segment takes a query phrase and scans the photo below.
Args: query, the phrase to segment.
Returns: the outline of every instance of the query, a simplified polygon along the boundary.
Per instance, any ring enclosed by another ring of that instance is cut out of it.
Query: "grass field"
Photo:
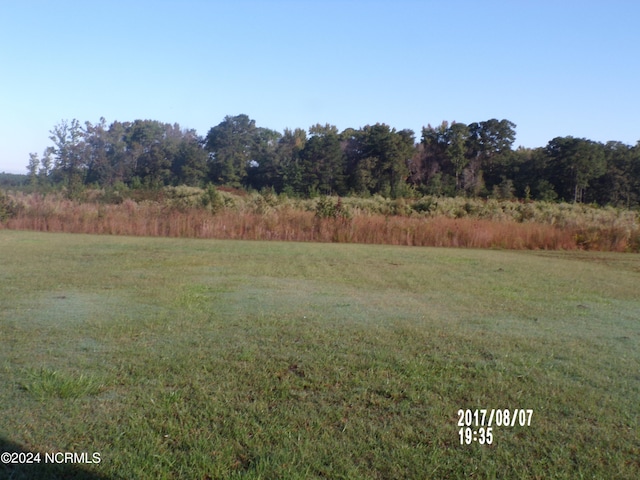
[[[1,230],[0,243],[0,451],[96,453],[101,463],[18,465],[0,465],[0,478],[158,479],[277,478],[386,479],[431,478],[640,478],[640,257],[631,253],[471,250],[343,244],[283,243],[53,234]],[[533,409],[530,426],[492,426],[492,445],[460,444],[458,409]]]

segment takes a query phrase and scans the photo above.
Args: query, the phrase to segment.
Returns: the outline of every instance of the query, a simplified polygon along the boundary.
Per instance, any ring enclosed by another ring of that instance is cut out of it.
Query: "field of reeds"
[[[59,193],[36,193],[8,192],[0,200],[0,228],[56,232],[148,236],[259,240],[301,241],[482,248],[570,250],[574,249],[625,252],[640,252],[640,221],[638,213],[627,210],[578,204],[427,197],[411,200],[404,199],[323,197],[312,199],[293,199],[271,193],[229,191],[188,187],[169,187],[149,195],[131,191],[125,192],[97,190],[85,192],[83,198],[71,200]]]

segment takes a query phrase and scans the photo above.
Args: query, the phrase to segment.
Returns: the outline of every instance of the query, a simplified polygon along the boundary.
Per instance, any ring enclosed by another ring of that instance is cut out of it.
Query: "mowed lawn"
[[[52,234],[2,230],[0,234],[0,450],[43,454],[40,465],[0,465],[0,477],[17,478],[157,479],[278,478],[385,479],[434,478],[640,478],[640,256],[631,254],[444,249],[363,245],[227,241]],[[492,444],[460,444],[459,409],[533,409],[530,425],[492,426]],[[87,453],[84,460],[99,452],[100,463],[43,464],[45,452]]]

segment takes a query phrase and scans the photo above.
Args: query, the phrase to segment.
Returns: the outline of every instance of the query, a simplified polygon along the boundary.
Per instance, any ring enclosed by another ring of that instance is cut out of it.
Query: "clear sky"
[[[419,140],[422,127],[448,120],[468,123],[503,117],[517,124],[516,146],[540,147],[556,136],[570,135],[600,141],[616,140],[633,145],[640,139],[640,0],[601,0],[467,0],[272,0],[254,1],[158,0],[98,1],[0,0],[0,171],[25,174],[30,152],[41,154],[49,144],[49,131],[63,119],[84,121],[152,119],[193,128],[202,136],[227,115],[248,114],[260,126],[278,130],[330,123],[341,129],[382,122],[398,129],[411,128]]]

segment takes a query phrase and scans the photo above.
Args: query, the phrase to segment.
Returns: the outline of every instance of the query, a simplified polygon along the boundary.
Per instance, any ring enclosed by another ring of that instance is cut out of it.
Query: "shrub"
[[[434,213],[438,206],[437,200],[433,197],[426,196],[414,202],[412,206],[413,210],[419,213],[428,214]]]
[[[331,198],[326,196],[318,199],[315,210],[315,214],[316,218],[325,219],[323,218],[342,219],[350,218],[350,214],[346,207],[343,204],[339,197],[336,203],[334,203]]]
[[[397,216],[410,216],[412,212],[411,205],[407,204],[404,198],[401,197],[394,200],[390,204],[390,211],[392,215]]]
[[[225,206],[225,202],[221,194],[217,190],[214,185],[210,183],[207,186],[201,198],[201,204],[210,211],[214,214],[218,212]]]
[[[8,219],[15,217],[20,211],[20,205],[16,202],[4,192],[0,190],[0,222],[4,222]]]

